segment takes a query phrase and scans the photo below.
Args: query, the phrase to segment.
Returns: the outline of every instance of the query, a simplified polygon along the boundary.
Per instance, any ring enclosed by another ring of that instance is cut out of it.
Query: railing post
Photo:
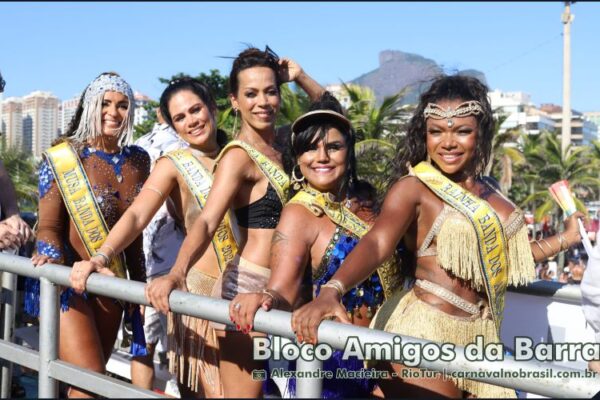
[[[17,276],[14,274],[6,272],[1,273],[2,279],[2,301],[4,304],[4,313],[2,339],[10,342],[14,342],[14,324],[15,316],[16,294],[16,284]],[[4,399],[11,397],[12,369],[12,364],[7,362],[3,362],[1,370],[0,397]]]
[[[59,310],[58,293],[56,285],[44,277],[40,277],[40,315],[39,338],[39,355],[38,396],[40,398],[56,398],[58,394],[58,388],[57,381],[49,376],[49,364],[58,358],[58,338],[57,334],[59,327]]]
[[[322,378],[308,377],[296,378],[296,398],[321,398],[322,390]],[[300,372],[305,372],[309,375],[317,376],[322,369],[323,362],[316,359],[312,360],[305,360],[301,357],[299,357],[296,362],[296,371]],[[304,344],[301,346],[312,346],[314,351],[314,344]],[[314,354],[313,350],[310,354]]]

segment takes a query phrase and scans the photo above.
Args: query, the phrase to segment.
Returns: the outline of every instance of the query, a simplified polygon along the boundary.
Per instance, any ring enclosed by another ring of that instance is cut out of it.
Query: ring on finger
[[[239,310],[241,308],[241,304],[240,303],[236,303],[233,308],[235,309],[233,310]]]

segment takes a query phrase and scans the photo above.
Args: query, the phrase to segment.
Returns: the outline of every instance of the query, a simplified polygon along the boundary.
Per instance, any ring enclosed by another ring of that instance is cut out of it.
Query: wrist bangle
[[[541,239],[540,241],[546,245],[549,249],[551,254],[555,254],[558,252],[555,252],[555,251],[546,240],[547,239]]]
[[[534,241],[533,243],[537,245],[540,250],[545,258],[546,260],[548,257],[548,256],[538,241]]]
[[[108,266],[110,262],[110,258],[104,253],[100,251],[99,251],[93,256],[101,256],[104,260],[104,267],[106,267]]]
[[[104,247],[108,248],[111,252],[111,256],[114,256],[116,252],[115,251],[113,247],[106,243],[104,243],[101,247],[101,248]]]
[[[345,287],[344,287],[343,283],[338,280],[333,279],[331,280],[321,286],[324,287],[329,287],[335,289],[338,293],[341,299],[344,295],[346,291]]]
[[[273,303],[272,306],[273,308],[277,308],[277,307],[279,304],[279,298],[278,300],[279,295],[277,292],[271,289],[268,289],[266,288],[262,290],[261,293],[266,295],[270,297],[271,298]]]
[[[569,245],[566,239],[561,232],[558,235],[560,250],[561,252],[567,249],[568,249]],[[563,249],[563,242],[564,242],[566,246]]]

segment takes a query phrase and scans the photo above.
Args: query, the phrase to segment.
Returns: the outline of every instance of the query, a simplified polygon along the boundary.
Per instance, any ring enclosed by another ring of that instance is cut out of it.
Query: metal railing
[[[3,340],[0,341],[0,358],[39,371],[39,397],[56,397],[58,380],[107,397],[160,397],[155,393],[79,367],[57,360],[58,290],[56,285],[69,286],[68,277],[71,268],[50,264],[35,269],[28,258],[0,254],[0,271],[37,278],[41,281],[40,353]],[[490,375],[486,377],[478,376],[470,379],[551,397],[591,397],[600,391],[600,379],[594,378],[572,377],[583,371],[560,366],[556,364],[531,361],[515,361],[512,356],[505,356],[503,361],[470,361],[465,357],[464,348],[456,346],[454,360],[449,361],[421,359],[414,367],[451,373],[481,373]],[[394,346],[400,337],[402,344],[412,343],[423,346],[436,342],[330,321],[323,321],[319,328],[319,342],[343,350],[350,337],[363,347],[366,343]],[[172,292],[169,301],[171,311],[230,325],[228,301],[177,291]],[[87,290],[91,293],[106,296],[133,303],[147,304],[144,294],[144,284],[93,273],[87,282]],[[276,310],[266,311],[258,310],[254,323],[254,330],[295,340],[290,324],[292,313]],[[322,381],[317,378],[298,378],[297,383],[297,397],[320,398]],[[298,359],[297,370],[305,372],[319,370],[323,365],[318,361],[307,361]],[[561,378],[547,377],[548,369],[565,376]],[[520,378],[521,371],[529,371],[530,376]]]

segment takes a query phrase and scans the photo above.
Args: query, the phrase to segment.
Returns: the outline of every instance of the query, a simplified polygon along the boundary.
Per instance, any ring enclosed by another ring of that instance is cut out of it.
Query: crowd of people
[[[292,327],[299,343],[317,343],[318,324],[327,318],[389,332],[464,346],[482,335],[486,343],[498,342],[507,285],[524,285],[536,279],[536,264],[552,258],[581,242],[577,224],[580,212],[566,219],[564,232],[530,242],[523,212],[496,188],[493,179],[482,175],[491,155],[494,121],[485,85],[475,78],[459,75],[437,77],[422,95],[407,128],[406,138],[391,163],[394,174],[383,196],[356,175],[355,132],[340,103],[290,58],[280,58],[269,49],[247,48],[234,59],[229,79],[229,96],[237,124],[229,134],[217,128],[217,104],[209,86],[194,78],[180,78],[169,83],[160,98],[157,127],[132,145],[133,95],[130,85],[116,73],[102,73],[86,87],[68,133],[46,151],[39,169],[39,213],[33,264],[57,263],[72,266],[71,287],[61,290],[59,359],[104,374],[123,316],[133,324],[132,383],[152,389],[154,352],[160,339],[168,351],[169,369],[176,379],[182,397],[259,397],[270,389],[252,378],[252,370],[269,368],[265,362],[253,359],[253,337],[265,335],[252,330],[257,309],[292,311]],[[441,396],[458,397],[515,397],[514,390],[466,379],[443,380],[443,376],[400,379],[405,365],[380,362],[376,368],[393,372],[396,379],[324,380],[324,398]],[[170,312],[169,295],[175,289],[230,300],[230,324],[224,325]],[[149,307],[144,308],[86,292],[86,281],[93,272],[145,282]],[[312,101],[309,109],[289,127],[275,127],[281,103],[280,85],[293,81]],[[32,235],[9,204],[0,227],[0,241],[4,247],[16,247]],[[364,369],[363,359],[344,359],[336,352],[323,368]],[[34,315],[39,311],[39,283],[27,280],[26,310]],[[82,388],[70,387],[67,394],[72,398],[93,396]],[[569,279],[582,281],[575,263]],[[287,387],[293,395],[296,382],[291,378]]]

